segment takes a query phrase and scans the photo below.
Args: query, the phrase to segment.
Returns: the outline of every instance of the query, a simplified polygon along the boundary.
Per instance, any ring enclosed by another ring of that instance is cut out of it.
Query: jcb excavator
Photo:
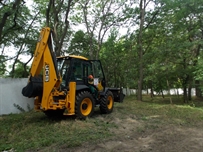
[[[35,110],[44,112],[48,116],[73,115],[80,119],[84,119],[92,115],[94,111],[94,106],[99,106],[101,113],[107,114],[112,112],[114,106],[114,102],[123,102],[124,96],[125,96],[120,88],[107,88],[106,85],[105,75],[104,74],[100,60],[89,60],[86,58],[81,56],[71,55],[60,57],[56,57],[54,50],[52,36],[52,30],[48,27],[44,27],[41,31],[34,55],[34,57],[30,71],[30,74],[27,86],[22,89],[22,94],[27,97],[31,98],[31,97],[35,98],[34,102]],[[88,77],[90,74],[93,78],[93,84],[88,83]],[[91,87],[96,91],[92,91]]]

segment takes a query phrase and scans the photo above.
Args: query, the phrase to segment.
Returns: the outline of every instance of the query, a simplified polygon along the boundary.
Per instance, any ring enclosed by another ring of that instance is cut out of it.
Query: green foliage
[[[0,8],[1,12],[0,19],[3,24],[3,18],[2,20],[3,15],[8,14],[9,14],[6,21],[5,20],[5,25],[1,24],[2,27],[3,25],[3,30],[1,34],[0,45],[1,51],[1,55],[6,56],[7,56],[7,61],[13,61],[14,59],[14,68],[15,68],[15,61],[20,60],[21,55],[27,55],[32,56],[33,53],[35,48],[39,30],[37,29],[36,28],[35,20],[37,19],[37,14],[31,14],[30,9],[21,0],[20,4],[15,6],[15,9],[13,9],[14,1],[8,1]],[[27,76],[26,71],[18,71],[23,73]],[[22,77],[19,72],[17,75],[20,75],[16,77]],[[26,62],[30,60],[30,56],[27,61],[24,62]],[[15,71],[15,69],[11,69],[14,71]],[[12,52],[11,54],[11,50],[12,48]],[[8,69],[8,65],[7,67],[7,71]],[[3,4],[4,2],[0,3]],[[2,72],[4,71],[3,69]]]
[[[76,34],[73,34],[73,37],[71,41],[70,42],[70,46],[67,52],[68,53],[78,55],[84,56],[90,59],[91,58],[89,53],[90,47],[89,45],[90,41],[93,41],[93,45],[94,49],[92,50],[96,50],[96,40],[93,38],[92,40],[89,37],[87,33],[85,33],[81,30],[78,31],[74,33]],[[93,52],[94,56],[96,52]]]
[[[16,10],[12,10],[13,1],[9,3],[0,8],[1,13],[0,18],[1,19],[2,19],[4,14],[6,13],[10,13],[11,14],[7,19],[5,25],[1,34],[2,38],[1,42],[0,40],[0,45],[8,46],[15,45],[13,46],[19,45],[18,40],[19,39],[21,38],[21,34],[25,34],[24,29],[26,27],[28,19],[30,18],[30,12],[28,8],[25,5],[21,4],[18,6],[17,6]]]
[[[135,83],[133,83],[130,79],[126,79],[126,77],[131,77],[134,73],[132,72],[134,67],[133,64],[132,55],[130,55],[130,54],[132,50],[129,49],[130,47],[125,38],[120,38],[122,39],[117,40],[118,35],[118,31],[112,29],[111,34],[108,39],[103,45],[102,49],[100,53],[100,58],[102,62],[106,76],[107,82],[108,82],[108,86],[117,87],[123,87],[131,84],[130,88],[131,86],[132,88]],[[129,60],[128,61],[128,62],[125,61]]]
[[[203,60],[200,56],[198,59],[197,67],[196,65],[196,70],[194,72],[196,81],[197,80],[203,80]]]
[[[145,19],[149,22],[155,12],[158,12],[154,18],[153,23],[145,30],[143,34],[144,44],[144,66],[146,67],[145,72],[144,85],[150,86],[154,88],[155,90],[166,89],[169,87],[181,87],[181,88],[190,86],[194,87],[194,78],[193,71],[195,71],[195,67],[197,62],[197,58],[199,55],[199,51],[202,50],[202,45],[201,38],[202,40],[201,29],[201,20],[202,14],[200,10],[199,6],[201,2],[187,1],[161,1],[162,5],[157,5],[153,11],[146,14],[147,19]],[[166,81],[169,81],[169,85],[168,87]]]
[[[12,77],[17,78],[23,78],[28,77],[29,73],[28,74],[30,67],[28,66],[27,65],[25,70],[24,67],[25,66],[24,63],[23,63],[19,61],[18,61],[15,68],[15,72],[13,76],[12,74]],[[9,77],[10,77],[12,73],[10,72],[8,76]]]
[[[13,104],[15,108],[16,108],[22,113],[26,112],[26,110],[19,105],[14,103],[15,104]],[[27,106],[28,111],[31,111],[32,109],[28,103]]]
[[[203,61],[202,57],[199,57],[198,60],[196,68],[194,72],[193,71],[194,77],[194,79],[198,81],[200,81],[200,83],[197,87],[201,89],[203,93],[203,80],[202,82],[203,78]]]
[[[0,55],[0,77],[3,77],[4,76],[6,71],[7,71],[6,68],[6,63],[5,62],[6,56]]]

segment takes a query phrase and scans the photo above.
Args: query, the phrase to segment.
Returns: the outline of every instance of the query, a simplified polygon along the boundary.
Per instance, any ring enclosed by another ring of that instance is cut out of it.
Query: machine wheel
[[[59,117],[63,116],[64,110],[65,109],[60,109],[58,110],[50,110],[44,111],[45,115],[49,117]]]
[[[108,114],[112,112],[113,111],[114,101],[113,95],[111,91],[107,91],[106,95],[100,99],[100,109],[101,113],[106,114]]]
[[[75,110],[75,114],[77,118],[81,119],[85,119],[86,117],[90,117],[94,112],[95,102],[93,97],[90,92],[86,91],[84,91],[79,93],[78,93],[76,97]]]

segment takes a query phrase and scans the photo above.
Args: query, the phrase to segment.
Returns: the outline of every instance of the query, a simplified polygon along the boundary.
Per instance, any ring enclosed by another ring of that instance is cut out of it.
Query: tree
[[[69,38],[68,34],[70,34],[69,31],[70,25],[69,16],[72,10],[74,9],[71,9],[76,1],[68,0],[70,1],[58,0],[49,0],[48,9],[47,7],[46,14],[46,26],[48,26],[52,28],[54,32],[55,50],[57,56],[63,55],[65,51],[62,49],[64,45],[64,42],[69,40]]]
[[[14,60],[14,62],[12,66],[11,71],[9,76],[12,77],[16,76],[15,75],[15,69],[16,65],[19,61],[19,56],[23,54],[29,54],[34,52],[34,49],[30,51],[25,51],[25,49],[34,48],[31,46],[29,46],[31,42],[31,45],[37,45],[31,40],[36,40],[36,35],[33,33],[30,32],[36,32],[36,30],[32,29],[33,27],[33,25],[39,13],[37,12],[33,18],[31,20],[30,25],[29,23],[28,27],[24,27],[23,31],[25,32],[22,35],[22,39],[21,37],[15,42],[17,43],[13,44],[20,48],[19,49],[17,52],[16,56]],[[28,63],[30,62],[33,56],[34,55],[31,55],[31,59],[30,57],[24,65],[24,70],[22,75],[25,77],[29,76],[28,75],[27,68],[26,68]],[[22,61],[21,64],[23,64]]]
[[[102,48],[100,52],[100,59],[102,62],[103,67],[107,82],[107,85],[113,87],[128,87],[126,86],[133,88],[135,87],[135,83],[132,79],[133,75],[134,77],[136,65],[133,64],[134,60],[133,61],[134,56],[132,56],[132,45],[129,37],[125,36],[118,38],[119,37],[119,33],[116,29],[112,29],[110,33],[110,35],[106,42],[102,45]]]
[[[78,6],[77,7],[77,11],[82,10],[82,14],[81,12],[79,13],[83,15],[82,16],[85,26],[86,30],[89,37],[89,56],[93,59],[98,59],[100,50],[101,50],[103,41],[108,31],[114,26],[118,25],[120,24],[118,23],[122,21],[123,15],[121,11],[120,13],[120,8],[122,7],[123,3],[122,1],[106,0],[102,1],[86,0],[82,0],[84,1],[80,1]],[[97,39],[97,47],[95,50],[94,43],[94,39]]]
[[[137,52],[137,62],[134,63],[137,64],[138,64],[138,71],[139,69],[138,76],[138,82],[137,99],[140,101],[142,101],[142,91],[143,87],[144,71],[145,66],[144,63],[144,55],[146,54],[148,46],[148,44],[145,44],[144,41],[143,37],[145,33],[151,24],[153,24],[155,18],[158,12],[156,9],[154,12],[149,9],[148,8],[149,4],[153,2],[152,0],[140,0],[138,5],[135,5],[129,4],[129,6],[126,6],[126,16],[132,18],[131,21],[132,22],[131,24],[136,27],[138,26],[138,28],[135,28],[135,35],[137,35],[137,38],[134,40],[135,42],[136,47],[134,51]],[[146,15],[148,14],[153,14],[151,15]],[[149,18],[146,17],[150,16],[149,17]]]
[[[17,61],[22,54],[26,54],[30,55],[30,51],[25,51],[26,49],[29,50],[30,47],[27,46],[29,46],[28,42],[30,42],[33,46],[33,39],[29,39],[34,36],[36,32],[37,31],[33,29],[33,25],[39,13],[36,13],[32,18],[32,16],[28,7],[26,6],[24,1],[14,0],[16,1],[7,2],[5,1],[1,3],[0,4],[3,7],[0,7],[2,14],[2,18],[0,22],[0,38],[0,48],[2,48],[1,54],[2,56],[6,56],[8,57],[3,59],[2,63],[3,61],[6,65],[6,61],[13,60],[14,60],[12,71],[10,76],[13,77],[13,76],[15,72],[15,65]],[[12,56],[8,54],[11,54],[11,48],[14,53],[13,52]],[[36,37],[34,37],[34,40],[36,40]],[[32,31],[33,33],[30,32]],[[15,52],[13,51],[16,50]]]
[[[21,3],[23,6],[24,2],[21,0],[15,0],[14,2],[10,2],[2,1],[0,4],[0,9],[2,13],[1,17],[0,18],[0,45],[4,43],[5,42],[4,39],[6,39],[7,35],[11,33],[12,33],[13,30],[15,30],[19,29],[19,27],[17,23],[17,20],[19,16],[19,10],[21,6]],[[12,20],[12,22],[8,27],[8,20]]]
[[[202,56],[203,58],[202,53],[200,57],[199,57],[197,61],[199,61],[197,63],[196,70],[195,68],[194,74],[195,76],[194,77],[196,81],[196,94],[198,94],[198,97],[200,97],[202,98],[203,93],[202,95],[203,89],[203,80],[202,82],[203,78],[203,61]],[[200,89],[199,91],[198,89],[199,89]],[[198,91],[197,93],[197,89]]]
[[[84,56],[88,58],[92,58],[89,55],[89,39],[88,34],[85,33],[81,30],[77,31],[76,33],[74,33],[72,38],[70,42],[70,45],[68,49],[68,53],[78,55]],[[93,43],[96,48],[96,39],[93,39]]]
[[[176,68],[176,74],[179,80],[181,81],[183,90],[184,90],[184,102],[188,102],[188,100],[191,100],[191,88],[194,87],[194,77],[193,72],[197,63],[197,58],[198,58],[202,43],[202,24],[201,22],[202,14],[200,6],[201,1],[196,2],[192,1],[186,1],[178,0],[180,1],[176,1],[168,3],[166,0],[166,5],[164,5],[163,10],[165,10],[166,17],[163,17],[168,26],[168,31],[167,35],[170,35],[171,39],[170,42],[170,48],[172,55],[168,55],[174,58],[170,59],[173,60],[174,65]]]
[[[15,66],[15,70],[14,74],[12,70],[9,74],[10,76],[11,74],[13,78],[25,78],[29,76],[28,70],[29,72],[30,67],[28,66],[25,67],[25,66],[24,63],[19,60],[16,60],[18,61],[14,61],[16,62]],[[12,68],[13,68],[13,66],[9,66]],[[25,71],[24,67],[25,68],[27,69]]]

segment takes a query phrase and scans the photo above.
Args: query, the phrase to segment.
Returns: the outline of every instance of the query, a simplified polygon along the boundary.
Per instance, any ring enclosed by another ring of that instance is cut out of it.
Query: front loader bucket
[[[31,98],[29,97],[32,97],[41,96],[43,91],[43,84],[42,77],[32,77],[31,75],[29,82],[22,90],[22,92],[23,96]]]
[[[113,94],[114,98],[114,102],[121,102],[119,103],[123,102],[125,95],[124,93],[123,95],[123,91],[122,88],[109,88],[109,89]]]

